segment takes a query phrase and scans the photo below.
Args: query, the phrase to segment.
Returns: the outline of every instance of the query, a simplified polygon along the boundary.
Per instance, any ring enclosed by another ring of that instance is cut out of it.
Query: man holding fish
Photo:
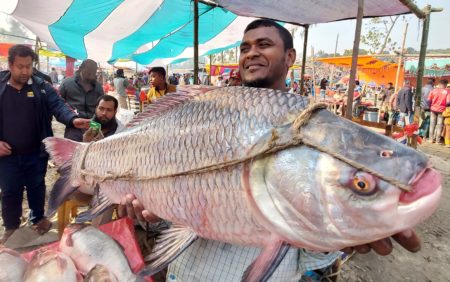
[[[287,92],[285,84],[285,78],[289,67],[293,65],[296,57],[296,53],[290,33],[283,27],[271,20],[261,19],[250,23],[246,28],[240,48],[239,72],[244,86],[273,89]],[[169,265],[167,280],[172,281],[232,281],[239,280],[247,266],[257,257],[261,249],[252,247],[233,245],[221,242],[199,238]],[[322,268],[333,263],[340,253],[332,252],[327,254],[313,253],[298,249],[290,248],[276,270],[271,277],[269,281],[291,281],[297,279],[306,270]],[[367,253],[372,250],[381,255],[390,254],[393,248],[391,238],[398,242],[402,247],[412,252],[417,252],[420,248],[420,241],[414,230],[408,229],[392,236],[373,242],[343,249],[343,251],[349,253],[354,250],[360,253]],[[122,213],[149,222],[154,222],[160,219],[144,208],[140,201],[133,194],[128,194],[122,201]]]

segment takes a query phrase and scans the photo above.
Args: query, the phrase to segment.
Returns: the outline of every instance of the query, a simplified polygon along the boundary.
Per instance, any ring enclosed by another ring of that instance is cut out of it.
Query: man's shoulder
[[[61,86],[64,85],[70,85],[75,84],[75,77],[73,76],[71,77],[66,78],[61,82]]]

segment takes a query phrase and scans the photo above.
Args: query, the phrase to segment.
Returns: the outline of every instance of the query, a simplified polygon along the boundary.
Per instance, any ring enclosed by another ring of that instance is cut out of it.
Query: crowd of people
[[[33,73],[33,66],[36,56],[32,49],[24,45],[16,45],[9,50],[9,70],[0,73],[0,183],[2,194],[2,218],[6,230],[0,242],[5,242],[19,227],[21,222],[23,193],[26,188],[30,212],[29,219],[31,224],[40,235],[50,230],[51,223],[44,215],[45,193],[45,178],[48,156],[42,144],[42,139],[53,135],[51,121],[53,116],[66,126],[65,137],[80,142],[89,142],[98,140],[116,133],[121,126],[115,117],[119,108],[125,108],[126,89],[131,86],[137,87],[139,81],[150,86],[145,98],[150,104],[168,93],[176,91],[176,85],[191,84],[191,76],[172,75],[167,80],[165,67],[155,67],[150,70],[147,78],[135,78],[130,82],[121,70],[117,70],[113,81],[116,98],[105,94],[102,83],[98,79],[98,67],[96,61],[84,60],[75,75],[62,81],[57,92],[53,86]],[[239,72],[233,72],[226,83],[219,78],[219,86],[234,86],[239,85],[287,91],[285,79],[289,68],[294,64],[296,54],[291,33],[273,20],[261,19],[253,21],[246,27],[240,48]],[[262,250],[256,248],[237,246],[200,238],[169,265],[169,275],[179,281],[219,281],[221,277],[242,277],[242,272],[237,273],[235,264],[223,264],[224,260],[239,264],[239,269],[250,265]],[[335,262],[342,252],[332,252],[325,254],[290,248],[272,277],[273,281],[289,281],[309,270],[327,267]],[[430,91],[425,100],[428,101],[430,121],[430,140],[436,142],[441,129],[450,97],[447,93],[445,81],[441,81],[438,87]],[[134,195],[127,195],[123,201],[129,216],[152,222],[158,219],[143,208]],[[378,241],[345,250],[366,253],[372,249],[379,254],[385,255],[391,252],[393,247],[389,237]],[[408,230],[392,236],[406,249],[414,252],[420,248],[419,240],[413,230]],[[398,93],[395,105],[403,115],[411,115],[410,93],[406,87]],[[201,259],[200,253],[208,253],[208,267]],[[387,92],[385,101],[391,100],[394,93]],[[55,78],[55,74],[50,72],[50,82]]]

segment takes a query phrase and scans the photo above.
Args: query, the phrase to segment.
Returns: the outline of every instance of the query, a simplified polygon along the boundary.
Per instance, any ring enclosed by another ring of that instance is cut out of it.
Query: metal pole
[[[406,23],[404,32],[403,37],[402,46],[398,62],[398,66],[396,75],[395,88],[395,92],[397,92],[399,88],[398,86],[400,73],[402,65],[404,53],[405,44],[408,27],[408,23]]]
[[[199,84],[198,77],[199,69],[198,50],[198,34],[199,24],[198,5],[198,0],[194,0],[194,84],[197,85]]]
[[[352,120],[352,113],[353,97],[355,86],[355,81],[357,69],[357,65],[359,49],[360,40],[362,24],[362,21],[364,13],[364,0],[358,0],[358,8],[355,35],[352,58],[352,63],[349,81],[347,103],[346,118]]]
[[[300,78],[300,94],[303,94],[304,88],[304,80],[306,64],[307,52],[308,34],[309,29],[309,25],[305,25],[304,28],[304,38],[303,51],[302,62]]]
[[[209,77],[209,85],[212,85],[212,65],[213,67],[212,62],[213,64],[212,58],[212,54],[210,54],[209,57],[210,64]]]
[[[420,109],[419,109],[421,101],[421,95],[423,75],[424,75],[425,62],[428,38],[429,33],[430,15],[431,6],[429,5],[425,7],[426,15],[423,20],[423,28],[421,42],[421,46],[418,67],[417,79],[415,101],[415,120],[419,118],[420,114]]]

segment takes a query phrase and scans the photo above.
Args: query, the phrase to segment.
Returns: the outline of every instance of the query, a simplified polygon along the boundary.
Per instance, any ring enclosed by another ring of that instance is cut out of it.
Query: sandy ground
[[[440,206],[433,216],[418,226],[417,230],[422,240],[422,249],[418,253],[412,254],[404,250],[396,244],[393,253],[385,257],[379,256],[373,253],[362,255],[353,255],[343,266],[340,273],[341,281],[450,281],[450,271],[448,271],[450,266],[450,195],[448,192],[450,188],[450,149],[434,144],[426,144],[419,147],[420,150],[429,155],[436,168],[443,174],[443,194]],[[51,233],[40,237],[35,233],[25,230],[20,231],[22,236],[17,236],[19,239],[28,236],[28,241],[35,240],[36,244],[42,244],[56,239],[56,231],[54,228]],[[47,187],[51,187],[57,177],[56,168],[50,166],[46,178]],[[55,122],[54,125],[55,131],[55,135],[61,136],[64,128],[59,124]],[[25,216],[26,214],[27,203],[24,201]],[[0,236],[4,232],[0,227]]]

